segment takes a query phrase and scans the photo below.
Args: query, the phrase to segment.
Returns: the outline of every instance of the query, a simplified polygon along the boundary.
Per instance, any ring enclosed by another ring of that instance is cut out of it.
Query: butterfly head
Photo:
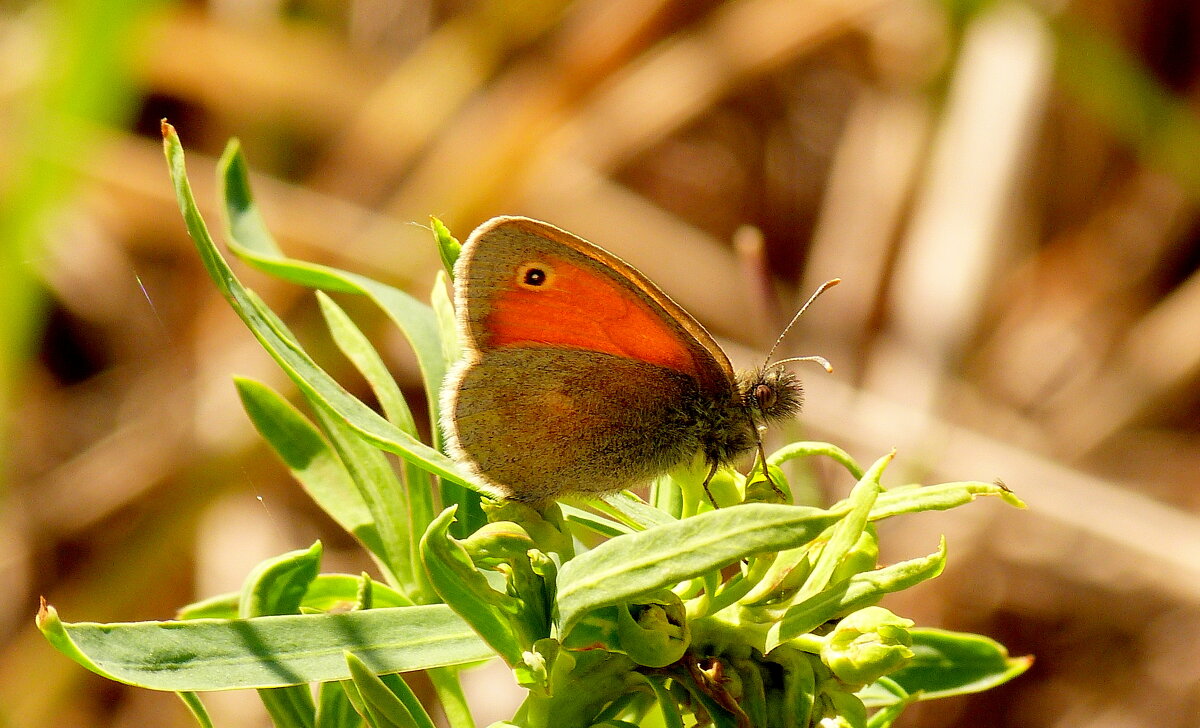
[[[779,366],[773,365],[742,373],[739,377],[738,386],[743,405],[755,423],[762,424],[790,419],[799,413],[803,399],[803,393],[800,381],[793,373]]]

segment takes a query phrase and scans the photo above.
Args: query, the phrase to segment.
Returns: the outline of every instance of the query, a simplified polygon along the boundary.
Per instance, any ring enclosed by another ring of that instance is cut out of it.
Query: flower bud
[[[841,620],[826,638],[821,648],[821,658],[839,680],[850,685],[866,685],[899,668],[913,656],[911,635],[908,630],[914,623],[910,620],[898,617],[883,607],[868,607],[852,613]]]

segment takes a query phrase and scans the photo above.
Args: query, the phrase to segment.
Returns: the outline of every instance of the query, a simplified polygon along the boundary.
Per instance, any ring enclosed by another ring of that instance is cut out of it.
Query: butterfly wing
[[[443,392],[444,421],[452,454],[473,465],[479,475],[513,497],[539,501],[565,491],[603,492],[620,489],[647,479],[694,453],[698,446],[695,421],[708,402],[731,402],[735,396],[733,373],[727,358],[700,324],[634,269],[602,249],[545,223],[512,217],[495,219],[478,228],[466,242],[456,268],[456,308],[468,355],[453,369]]]

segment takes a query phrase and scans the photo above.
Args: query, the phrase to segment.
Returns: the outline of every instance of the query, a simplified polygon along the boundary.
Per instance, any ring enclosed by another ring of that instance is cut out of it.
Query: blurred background
[[[1200,109],[1200,5],[1190,0],[310,0],[0,0],[0,411],[4,415],[0,545],[0,726],[193,726],[176,697],[106,683],[51,650],[32,626],[38,595],[45,595],[68,621],[162,620],[193,599],[235,589],[257,560],[324,539],[327,571],[364,568],[358,548],[307,502],[246,421],[230,380],[234,373],[288,385],[207,281],[176,208],[160,149],[159,118],[168,117],[180,131],[201,205],[215,225],[214,162],[229,137],[241,138],[265,215],[289,254],[366,273],[427,299],[439,261],[423,224],[436,214],[460,237],[495,213],[538,216],[603,245],[642,269],[726,342],[736,363],[755,362],[808,292],[829,276],[845,279],[806,314],[784,349],[829,357],[837,373],[805,368],[807,407],[794,436],[831,440],[865,463],[898,446],[890,482],[1002,479],[1032,506],[1025,512],[990,503],[898,520],[880,528],[887,562],[929,553],[945,532],[951,551],[947,573],[889,605],[921,624],[981,632],[1038,659],[1029,673],[999,690],[912,709],[905,726],[1200,726]],[[246,271],[243,278],[284,315],[321,362],[357,392],[364,389],[333,352],[310,293]],[[386,352],[406,392],[419,392],[414,364],[401,339],[366,303],[339,299]],[[503,669],[471,680],[481,725],[506,716],[516,691]],[[211,700],[214,717],[225,728],[268,725],[254,693],[230,693]],[[833,468],[815,469],[823,499],[839,498],[851,484]]]

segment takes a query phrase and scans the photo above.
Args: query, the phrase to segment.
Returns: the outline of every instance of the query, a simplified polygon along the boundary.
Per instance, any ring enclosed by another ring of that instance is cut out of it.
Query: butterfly
[[[601,248],[545,222],[522,217],[497,217],[482,224],[468,237],[454,266],[454,304],[464,356],[450,370],[440,395],[448,453],[503,497],[539,504],[570,493],[603,494],[642,484],[701,454],[709,468],[704,488],[718,469],[756,448],[763,455],[759,427],[794,417],[803,402],[800,381],[777,363],[736,374],[727,356],[704,327],[635,268]]]

